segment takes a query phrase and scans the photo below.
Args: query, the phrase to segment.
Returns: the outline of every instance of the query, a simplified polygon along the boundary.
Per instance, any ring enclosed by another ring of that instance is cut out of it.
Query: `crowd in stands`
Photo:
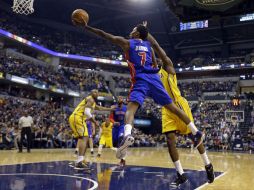
[[[70,82],[80,90],[83,91],[89,91],[93,89],[97,89],[100,91],[105,92],[109,92],[109,89],[107,84],[103,76],[95,72],[84,72],[84,70],[72,68],[64,67],[66,68],[62,68],[62,69],[64,73],[65,77],[67,77]]]
[[[231,116],[233,115],[226,116],[227,121],[225,121],[225,111],[240,111],[251,112],[252,116],[251,117],[250,127],[254,127],[254,104],[252,101],[242,102],[240,106],[235,106],[230,103],[217,103],[201,102],[198,104],[192,104],[191,106],[194,119],[196,125],[200,129],[206,134],[205,144],[207,149],[218,150],[231,150],[234,139],[234,134],[235,130],[241,128],[241,123],[235,123],[231,122]],[[142,114],[146,116],[153,116],[160,120],[161,118],[160,106],[156,105],[152,100],[147,99],[137,113]],[[178,147],[191,147],[191,143],[190,139],[186,137],[180,136],[178,140]],[[243,138],[244,142],[248,144],[248,146],[254,142],[254,128],[251,133],[250,138]],[[238,120],[244,120],[244,116],[241,112],[239,113],[234,113]],[[149,138],[147,135],[146,137],[148,140]],[[244,136],[246,134],[241,134]]]
[[[82,32],[69,31],[65,31],[58,29],[49,27],[42,24],[29,23],[29,22],[19,18],[20,17],[15,17],[8,14],[1,10],[0,15],[0,28],[8,31],[14,34],[31,41],[38,44],[55,51],[63,53],[71,54],[75,54],[87,56],[97,57],[99,58],[118,59],[121,54],[120,49],[108,42],[104,40],[94,37],[90,35],[86,35]],[[96,43],[96,46],[93,45]]]
[[[185,98],[192,97],[201,97],[204,92],[234,92],[236,87],[236,82],[232,81],[196,81],[192,82],[178,82],[179,89],[181,90],[182,96],[187,97]],[[122,88],[129,89],[131,85],[131,82],[129,78],[119,77],[115,76],[117,77],[113,77],[113,79],[115,82],[115,88]]]
[[[88,91],[92,89],[96,88],[104,92],[108,92],[109,90],[105,80],[103,76],[98,74],[95,72],[88,72],[85,70],[80,70],[78,69],[61,67],[57,68],[53,68],[49,66],[35,64],[29,61],[20,58],[20,59],[4,56],[0,56],[0,72],[17,76],[24,77],[44,85],[47,86],[51,85],[57,88],[61,88],[62,89],[67,88],[78,91]]]
[[[101,58],[106,58],[116,60],[123,60],[122,52],[119,48],[106,41],[99,38],[94,37],[91,35],[84,35],[84,32],[78,31],[73,30],[73,28],[68,31],[64,31],[56,28],[52,28],[43,24],[31,23],[27,20],[24,20],[20,17],[11,15],[2,10],[0,13],[0,28],[1,28],[19,36],[48,48],[62,53],[83,55]],[[191,67],[212,66],[217,65],[230,64],[253,63],[254,57],[251,49],[249,50],[231,50],[229,56],[221,59],[221,52],[206,53],[198,52],[183,55],[173,60],[176,68]]]
[[[4,95],[17,97],[29,99],[33,100],[37,100],[35,92],[30,89],[30,90],[22,88],[15,88],[17,87],[2,84],[0,88],[0,95]],[[42,98],[41,100],[43,101],[44,99]]]
[[[131,79],[129,78],[115,76],[113,77],[112,77],[115,82],[115,87],[118,88],[130,88],[131,84]]]
[[[7,73],[10,74],[22,77],[28,78],[32,80],[37,81],[46,85],[53,85],[60,88],[70,85],[70,83],[66,77],[59,71],[54,70],[53,68],[42,65],[34,64],[32,62],[22,59],[18,59],[10,57],[5,56],[0,58],[0,63],[1,61],[0,67],[0,71],[7,74]]]
[[[70,130],[67,123],[68,119],[68,115],[64,111],[57,103],[51,102],[44,103],[36,101],[31,100],[29,101],[24,99],[9,97],[0,97],[0,131],[1,135],[0,148],[10,149],[17,146],[18,139],[20,138],[20,129],[18,125],[19,118],[22,116],[24,110],[28,110],[29,115],[33,116],[34,122],[33,133],[34,143],[34,147],[44,147],[48,146],[48,142],[47,137],[52,136],[54,137],[54,147],[60,147],[60,143],[61,144],[67,145],[67,141],[71,139],[69,139]]]
[[[188,82],[183,83],[179,83],[179,89],[181,89],[183,97],[191,96],[194,96],[199,97],[205,92],[231,92],[235,91],[236,86],[236,82],[230,81],[194,81],[196,82],[186,83]]]
[[[31,115],[34,121],[34,125],[32,128],[33,144],[31,145],[35,148],[71,148],[76,146],[76,140],[73,138],[71,130],[68,124],[68,119],[70,112],[66,109],[62,107],[57,103],[53,102],[46,102],[42,103],[37,101],[21,99],[16,97],[15,98],[8,96],[10,97],[0,97],[0,149],[10,149],[17,148],[20,138],[20,129],[18,125],[19,118],[22,116],[23,110],[28,110],[29,115]],[[136,138],[135,146],[156,146],[156,138],[151,135],[146,135],[136,128],[133,133]],[[104,115],[99,115],[95,118],[101,123],[105,120]]]
[[[208,54],[206,53],[200,53],[200,52],[184,55],[174,60],[174,66],[177,68],[187,68],[209,66],[213,66],[229,64],[234,64],[238,65],[244,63],[252,63],[253,61],[253,50],[251,49],[249,50],[232,50],[230,53],[231,56],[223,58],[221,58],[221,52],[213,52]]]
[[[33,127],[33,147],[38,148],[68,148],[75,147],[76,142],[72,135],[71,131],[68,125],[68,117],[70,113],[67,109],[54,102],[41,102],[30,100],[30,101],[18,98],[10,97],[2,97],[0,100],[0,149],[11,149],[17,147],[18,141],[20,137],[20,130],[18,126],[18,119],[22,116],[23,110],[29,110],[30,115],[33,117],[35,125]],[[241,124],[226,121],[221,118],[225,118],[225,110],[233,110],[235,111],[244,110],[247,105],[250,107],[250,112],[252,113],[251,120],[254,121],[254,114],[253,103],[251,102],[242,103],[239,107],[236,107],[231,104],[224,104],[201,102],[203,103],[191,105],[196,126],[206,133],[205,145],[207,149],[216,150],[231,150],[234,139],[234,133],[237,128],[238,130]],[[140,129],[134,129],[133,134],[135,138],[134,147],[144,147],[167,145],[165,143],[165,136],[161,134],[152,135],[143,133]],[[160,107],[155,105],[153,102],[148,99],[140,110],[149,116],[151,114],[160,118]],[[254,126],[250,126],[247,136],[244,139],[246,150],[249,150],[249,147],[253,145],[254,141]],[[189,138],[183,136],[179,136],[177,147],[191,147],[191,142]],[[96,119],[103,123],[103,118],[100,114]]]

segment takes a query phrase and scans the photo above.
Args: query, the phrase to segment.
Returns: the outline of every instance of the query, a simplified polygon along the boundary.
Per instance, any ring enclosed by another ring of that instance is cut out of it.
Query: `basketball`
[[[77,10],[73,11],[72,16],[72,22],[74,22],[74,24],[79,24],[84,25],[84,24],[86,25],[87,24],[89,20],[89,16],[87,12],[85,10],[81,9],[75,9]]]

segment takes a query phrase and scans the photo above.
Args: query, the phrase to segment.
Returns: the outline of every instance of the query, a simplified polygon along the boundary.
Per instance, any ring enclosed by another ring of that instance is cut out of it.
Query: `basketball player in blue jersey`
[[[120,145],[117,150],[116,155],[117,159],[121,159],[125,157],[127,153],[127,148],[134,143],[134,139],[131,135],[132,128],[135,114],[139,107],[142,106],[144,99],[148,96],[152,98],[156,103],[164,107],[169,110],[180,118],[188,127],[192,131],[194,138],[194,147],[198,147],[203,141],[203,136],[202,132],[198,130],[194,124],[186,114],[179,108],[175,105],[170,97],[165,90],[158,74],[159,69],[158,69],[153,49],[151,48],[151,44],[147,40],[148,35],[148,31],[146,27],[141,24],[135,27],[130,34],[130,41],[124,38],[119,36],[115,36],[98,29],[88,26],[85,21],[77,23],[73,19],[73,24],[76,25],[83,26],[86,30],[99,36],[121,47],[125,53],[132,79],[131,92],[130,90],[129,100],[125,116],[124,137]]]
[[[118,104],[112,107],[116,108],[115,109],[110,115],[110,121],[114,124],[113,127],[113,143],[114,147],[118,147],[118,146],[122,140],[124,135],[124,127],[125,123],[124,122],[125,114],[127,110],[127,106],[123,104],[125,103],[124,102],[123,97],[119,96],[118,99]]]

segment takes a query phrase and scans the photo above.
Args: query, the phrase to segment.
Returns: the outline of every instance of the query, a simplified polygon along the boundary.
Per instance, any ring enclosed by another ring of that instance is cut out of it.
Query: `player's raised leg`
[[[124,127],[124,136],[122,141],[120,144],[118,150],[117,148],[116,156],[118,159],[122,159],[126,156],[127,150],[127,148],[133,144],[134,143],[134,139],[131,135],[132,130],[133,126],[132,127],[133,123],[135,114],[139,106],[140,105],[136,102],[129,102],[127,106],[127,110],[125,116],[125,123],[126,123]]]
[[[199,131],[195,125],[184,112],[173,103],[165,105],[164,104],[165,108],[166,108],[179,117],[187,126],[191,131],[193,135],[192,138],[194,144],[194,148],[196,148],[202,143],[204,136],[204,134],[200,131]]]

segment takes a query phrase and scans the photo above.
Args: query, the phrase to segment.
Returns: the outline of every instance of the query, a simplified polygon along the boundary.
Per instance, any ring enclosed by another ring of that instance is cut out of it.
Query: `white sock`
[[[77,161],[77,163],[82,162],[84,160],[84,156],[78,156]]]
[[[205,166],[211,163],[206,152],[202,153],[204,154],[200,154],[201,157],[203,161]]]
[[[193,122],[190,122],[187,126],[192,132],[193,135],[197,135],[196,134],[198,130]]]
[[[181,175],[184,173],[182,166],[180,162],[180,160],[179,160],[175,162],[174,163],[175,167],[178,173]]]
[[[102,155],[101,154],[102,151],[103,145],[99,145],[98,150],[98,154]]]
[[[124,127],[124,136],[131,135],[132,127],[132,125],[128,124],[127,123]]]
[[[74,148],[76,149],[74,150],[78,152],[80,150],[78,148]]]
[[[90,150],[92,153],[94,151],[92,147]]]

